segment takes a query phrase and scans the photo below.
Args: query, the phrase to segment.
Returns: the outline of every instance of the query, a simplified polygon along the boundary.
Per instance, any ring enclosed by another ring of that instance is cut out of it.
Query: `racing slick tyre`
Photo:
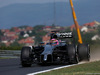
[[[87,44],[79,44],[77,48],[78,55],[79,57],[79,61],[84,61],[82,60],[89,61],[90,59],[90,46]]]
[[[30,47],[23,47],[21,51],[21,63],[22,67],[31,67],[32,63],[32,60],[31,55],[32,51]]]
[[[76,50],[77,47],[73,44],[69,44],[67,47],[68,55],[69,61],[67,61],[71,64],[77,64],[79,62],[77,52],[77,48]]]

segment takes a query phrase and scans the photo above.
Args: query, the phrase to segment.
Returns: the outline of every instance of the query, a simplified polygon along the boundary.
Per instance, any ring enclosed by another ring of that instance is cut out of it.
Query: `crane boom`
[[[81,45],[83,42],[82,41],[81,32],[80,34],[79,24],[78,24],[76,15],[73,4],[72,0],[70,0],[70,3],[72,11],[73,18],[77,32],[78,37],[78,41]]]

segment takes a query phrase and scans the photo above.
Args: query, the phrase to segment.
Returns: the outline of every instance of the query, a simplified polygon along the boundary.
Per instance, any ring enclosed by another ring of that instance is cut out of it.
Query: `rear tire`
[[[77,48],[79,59],[81,61],[86,60],[84,61],[89,61],[90,59],[90,46],[87,44],[79,44]]]
[[[32,60],[31,55],[32,51],[30,47],[23,47],[21,51],[21,63],[22,67],[31,67],[32,63]]]
[[[73,44],[71,44],[67,46],[68,53],[69,63],[73,64],[77,64],[79,62],[77,52],[77,48],[76,50],[77,47]]]

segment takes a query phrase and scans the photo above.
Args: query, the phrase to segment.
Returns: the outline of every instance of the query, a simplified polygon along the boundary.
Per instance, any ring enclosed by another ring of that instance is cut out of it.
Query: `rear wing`
[[[71,32],[60,32],[55,34],[58,36],[56,37],[61,38],[73,38],[73,33]]]

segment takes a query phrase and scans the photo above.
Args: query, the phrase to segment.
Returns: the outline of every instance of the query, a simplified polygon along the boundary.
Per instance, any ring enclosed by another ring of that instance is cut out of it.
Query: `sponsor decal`
[[[72,32],[64,32],[60,33],[57,33],[57,37],[58,36],[61,38],[72,38],[73,37],[72,34],[73,36]]]

